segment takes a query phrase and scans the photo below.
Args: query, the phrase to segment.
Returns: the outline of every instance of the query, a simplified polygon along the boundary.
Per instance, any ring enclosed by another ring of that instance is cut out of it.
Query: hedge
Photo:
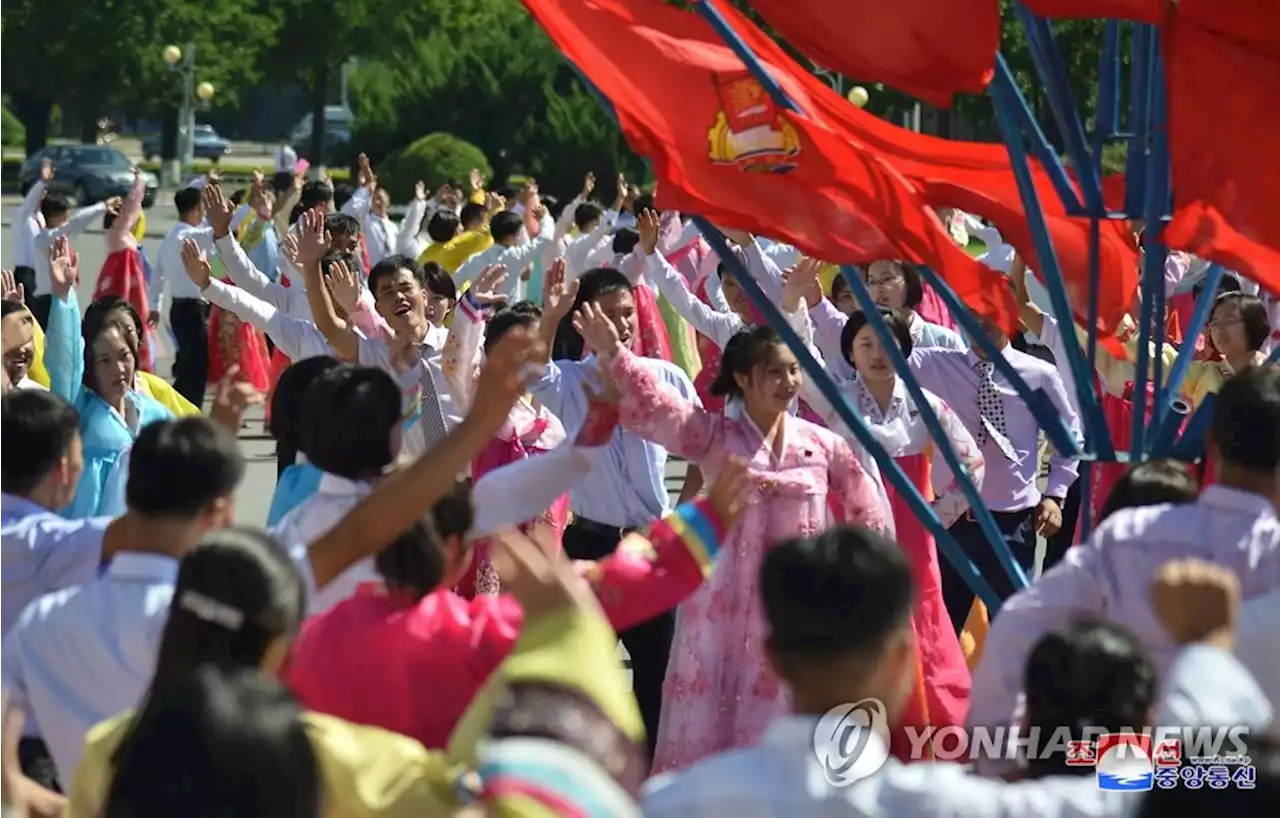
[[[412,200],[416,182],[423,181],[431,192],[447,181],[452,180],[466,184],[471,169],[478,169],[487,179],[493,171],[486,157],[479,148],[448,133],[433,133],[425,136],[387,157],[376,169],[380,185],[387,190],[393,203]]]

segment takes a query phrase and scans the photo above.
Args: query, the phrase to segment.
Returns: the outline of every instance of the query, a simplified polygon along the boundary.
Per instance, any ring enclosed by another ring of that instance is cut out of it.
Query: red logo
[[[1154,754],[1154,760],[1157,767],[1180,767],[1182,758],[1181,747],[1181,741],[1174,739],[1161,741],[1157,747]]]
[[[1068,743],[1065,765],[1076,767],[1094,767],[1097,759],[1094,742],[1086,740],[1074,740]]]

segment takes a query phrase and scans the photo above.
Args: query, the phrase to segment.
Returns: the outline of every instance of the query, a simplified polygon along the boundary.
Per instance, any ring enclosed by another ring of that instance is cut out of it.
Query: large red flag
[[[850,104],[817,78],[796,64],[776,42],[723,0],[711,1],[753,52],[806,90],[816,113],[826,124],[879,156],[908,178],[932,207],[956,207],[992,221],[1005,238],[1034,269],[1042,270],[1007,150],[1002,144],[953,141],[918,133],[894,125]],[[1044,170],[1035,162],[1030,163],[1039,202],[1076,315],[1083,322],[1087,320],[1090,273],[1089,220],[1069,217]],[[1101,224],[1099,264],[1099,330],[1108,335],[1114,333],[1130,307],[1138,285],[1137,254],[1124,223],[1108,221]]]
[[[801,81],[774,67],[788,98],[810,117],[779,109],[738,58],[699,16],[652,0],[525,0],[525,5],[564,53],[612,104],[628,143],[653,162],[660,205],[704,216],[716,222],[789,241],[807,254],[835,263],[861,263],[893,257],[928,265],[946,278],[961,299],[974,310],[1012,328],[1017,315],[1003,277],[957,248],[935,215],[905,178],[868,150],[811,118],[816,106]]]
[[[1000,39],[1000,12],[997,0],[893,0],[751,0],[751,5],[791,44],[822,67],[864,81],[884,83],[941,107],[950,107],[954,92],[982,93],[992,78],[995,55]]]
[[[1168,124],[1174,203],[1174,216],[1163,237],[1169,245],[1214,260],[1261,283],[1273,292],[1280,292],[1280,126],[1280,58],[1193,25],[1179,15],[1166,22],[1163,31],[1168,97]],[[1280,33],[1279,20],[1273,30]]]

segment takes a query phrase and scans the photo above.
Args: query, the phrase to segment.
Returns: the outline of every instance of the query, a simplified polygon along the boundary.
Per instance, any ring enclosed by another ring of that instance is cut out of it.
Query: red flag
[[[752,0],[751,4],[788,42],[826,69],[866,81],[884,83],[940,107],[950,107],[954,92],[983,93],[993,75],[994,60],[1000,37],[1000,12],[997,0],[893,0]]]
[[[894,125],[850,104],[817,78],[796,64],[774,40],[722,0],[711,0],[752,52],[807,91],[813,108],[827,125],[881,158],[909,179],[931,207],[956,207],[992,221],[1004,237],[1034,269],[1042,270],[1006,148],[1002,144],[953,141],[918,133]],[[1091,269],[1089,261],[1089,220],[1069,217],[1044,170],[1034,161],[1031,167],[1038,198],[1077,317],[1084,323],[1089,313],[1087,296]],[[1114,333],[1129,310],[1138,285],[1137,254],[1124,222],[1103,222],[1099,260],[1099,329],[1107,335]]]
[[[1280,58],[1193,25],[1176,15],[1163,28],[1168,89],[1168,125],[1175,213],[1162,238],[1167,244],[1219,262],[1261,283],[1273,292],[1280,292],[1280,173],[1276,171],[1280,147]],[[1259,16],[1276,13],[1259,9]],[[1280,32],[1279,23],[1271,31]]]
[[[862,263],[879,259],[899,258],[927,265],[943,275],[969,307],[1011,328],[1017,319],[1010,292],[1001,275],[974,260],[957,247],[910,183],[874,154],[824,126],[819,119],[780,110],[739,59],[700,17],[653,0],[525,0],[525,5],[564,53],[613,105],[624,134],[635,150],[653,161],[661,206],[702,215],[715,222],[787,240],[806,253],[833,263]],[[774,67],[788,97],[812,117],[816,107],[801,81]]]

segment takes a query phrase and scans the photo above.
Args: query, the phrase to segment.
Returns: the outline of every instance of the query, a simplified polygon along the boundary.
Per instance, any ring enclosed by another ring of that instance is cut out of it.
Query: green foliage
[[[483,152],[474,145],[447,133],[433,133],[425,136],[387,157],[377,168],[379,183],[387,190],[393,201],[400,202],[412,200],[416,182],[423,181],[432,192],[447,180],[464,181],[472,169],[478,169],[487,179],[492,173],[492,169]]]
[[[220,0],[213,4],[189,0],[7,0],[3,7],[2,72],[5,93],[25,93],[59,103],[63,108],[89,118],[116,107],[153,115],[180,102],[181,86],[178,75],[162,61],[162,50],[171,44],[184,48],[194,42],[198,81],[214,84],[217,104],[234,103],[237,92],[257,81],[256,57],[273,36],[279,18],[273,5],[253,0]]]
[[[0,124],[0,139],[4,147],[22,146],[25,141],[25,129],[22,124],[6,105],[0,112],[3,118]]]

